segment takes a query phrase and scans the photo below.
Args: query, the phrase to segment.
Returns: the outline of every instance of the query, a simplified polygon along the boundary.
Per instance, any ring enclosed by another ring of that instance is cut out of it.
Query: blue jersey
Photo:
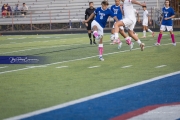
[[[164,18],[167,18],[172,16],[175,15],[174,11],[170,6],[167,10],[165,7],[162,9],[163,15],[162,25],[171,26],[172,26],[172,19],[164,20]]]
[[[114,13],[114,17],[115,16],[119,19],[117,20],[122,20],[122,12],[120,8],[120,6],[112,5],[111,7],[111,11]]]
[[[104,10],[100,7],[98,7],[94,12],[94,13],[96,16],[95,20],[99,23],[102,28],[105,28],[107,20],[109,16],[114,17],[114,16],[113,12],[109,9]]]

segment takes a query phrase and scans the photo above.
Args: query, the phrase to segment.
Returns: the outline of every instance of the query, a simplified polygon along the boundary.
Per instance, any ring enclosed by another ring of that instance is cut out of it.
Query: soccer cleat
[[[157,46],[160,46],[160,43],[156,43],[153,45]]]
[[[155,33],[153,31],[152,34],[153,38],[155,35]]]
[[[130,48],[130,52],[133,48],[134,43],[132,42],[131,41]]]
[[[145,44],[143,43],[140,44],[141,51],[145,50],[144,49]]]
[[[101,55],[99,58],[100,61],[104,61],[103,57]]]
[[[173,43],[173,46],[176,46],[176,43]]]
[[[118,45],[118,49],[120,49],[122,47],[122,43],[121,41]]]
[[[94,40],[93,43],[93,44],[97,44]]]

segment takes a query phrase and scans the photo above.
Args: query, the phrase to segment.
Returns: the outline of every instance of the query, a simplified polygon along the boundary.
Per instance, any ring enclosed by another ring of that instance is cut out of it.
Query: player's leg
[[[146,27],[147,26],[143,25],[143,37],[141,38],[146,38]]]
[[[133,25],[129,26],[129,28],[128,32],[129,36],[133,38],[139,45],[141,49],[142,52],[144,49],[145,44],[141,42],[141,40],[137,37],[139,36],[135,35],[133,31],[135,24],[131,24]],[[132,45],[133,45],[133,44],[132,43]]]
[[[114,28],[114,24],[111,30],[111,34],[110,38],[111,42],[110,44],[112,45],[115,44],[115,37],[114,32],[115,32]]]
[[[104,49],[103,44],[103,36],[104,32],[103,34],[103,29],[99,24],[98,26],[99,30],[98,28],[98,34],[102,37],[100,37],[98,49],[99,51],[99,59],[100,61],[104,61],[103,54]]]
[[[90,45],[92,45],[92,41],[91,37],[92,35],[91,34],[91,30],[88,30],[88,36],[90,41]]]
[[[88,32],[92,33],[91,28],[92,21],[88,23],[88,30],[91,30]],[[93,34],[93,44],[96,44],[95,40],[95,36]],[[92,44],[92,40],[91,38],[91,42]]]
[[[126,35],[124,31],[124,28],[125,27],[121,26],[119,28],[119,32],[125,39]],[[117,41],[116,41],[118,44],[118,48],[119,50],[122,46],[122,41],[119,39],[121,38],[117,39]]]
[[[162,25],[161,25],[159,34],[157,40],[158,41],[154,44],[157,46],[159,46],[162,38],[163,31],[167,30],[166,29],[166,26]]]
[[[175,35],[174,35],[172,26],[167,26],[167,29],[170,33],[173,45],[176,46]]]
[[[146,31],[150,32],[154,38],[155,35],[154,33],[150,28],[149,30],[148,26],[146,26]]]

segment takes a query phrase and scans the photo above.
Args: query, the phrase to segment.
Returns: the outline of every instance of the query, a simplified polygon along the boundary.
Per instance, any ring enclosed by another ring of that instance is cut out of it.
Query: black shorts
[[[91,25],[92,21],[89,21],[88,23],[87,30],[91,30]]]

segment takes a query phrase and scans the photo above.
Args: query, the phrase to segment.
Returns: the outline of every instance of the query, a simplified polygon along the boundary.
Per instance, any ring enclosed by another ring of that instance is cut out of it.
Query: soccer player
[[[163,17],[160,24],[161,24],[160,31],[157,41],[158,42],[154,44],[157,46],[161,45],[160,44],[160,43],[162,36],[164,30],[165,32],[166,28],[168,32],[169,31],[171,35],[173,45],[176,46],[175,37],[173,33],[172,21],[173,23],[172,18],[176,17],[175,16],[175,14],[173,8],[170,7],[170,2],[171,1],[167,0],[165,2],[165,6],[166,7],[162,8]]]
[[[112,5],[110,9],[111,9],[111,10],[114,14],[114,16],[116,16],[120,22],[121,19],[122,21],[123,9],[122,11],[122,6],[120,4],[120,0],[115,0],[115,5]],[[111,38],[112,43],[110,44],[116,44],[117,42],[118,46],[118,49],[120,49],[122,44],[123,43],[119,40],[121,39],[115,40],[114,37],[114,24],[111,31],[111,33],[112,33],[110,38]],[[123,26],[122,25],[119,29],[120,34],[123,34],[124,30]]]
[[[89,2],[89,8],[86,9],[85,14],[85,20],[87,20],[89,16],[93,13],[94,13],[95,10],[93,2]],[[88,34],[90,41],[90,45],[92,45],[92,41],[91,28],[91,24],[94,19],[93,17],[88,23],[85,23],[85,24],[87,28]],[[93,43],[96,44],[94,34],[93,36]]]
[[[94,20],[92,22],[91,27],[93,31],[93,35],[95,36],[96,40],[99,40],[99,44],[98,48],[99,52],[99,57],[100,61],[104,61],[103,56],[102,57],[103,53],[103,28],[105,28],[107,21],[108,17],[110,16],[116,20],[117,23],[118,20],[116,16],[114,16],[113,12],[109,9],[108,8],[109,3],[106,1],[102,1],[101,5],[103,6],[97,8],[91,15],[87,20],[83,21],[83,23],[87,23],[88,22],[95,16],[96,16]]]
[[[134,44],[131,41],[131,37],[138,43],[141,49],[142,52],[144,49],[144,45],[145,47],[144,43],[142,43],[138,37],[139,36],[136,36],[133,32],[134,27],[136,22],[136,17],[134,13],[133,3],[134,4],[136,4],[142,6],[147,6],[143,3],[141,3],[135,0],[120,0],[123,2],[124,14],[125,18],[121,21],[116,22],[115,25],[115,39],[118,39],[119,38],[118,34],[119,28],[120,26],[124,26],[128,27],[128,31],[129,37],[127,34],[125,37],[126,43],[131,46]]]
[[[148,26],[148,21],[150,25],[151,24],[153,23],[150,21],[150,17],[147,10],[146,6],[144,6],[142,7],[144,11],[143,14],[143,23],[142,21],[143,29],[143,37],[141,38],[146,38],[146,31],[150,32],[154,38],[154,32],[149,29]]]

